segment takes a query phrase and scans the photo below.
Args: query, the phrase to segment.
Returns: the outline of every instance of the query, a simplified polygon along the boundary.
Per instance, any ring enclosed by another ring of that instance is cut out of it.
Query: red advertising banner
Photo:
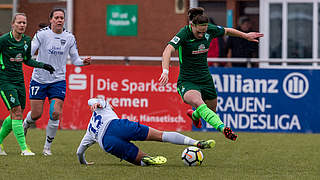
[[[158,81],[161,71],[161,66],[134,66],[112,65],[92,65],[84,67],[78,67],[71,65],[67,65],[67,91],[60,126],[63,129],[85,129],[91,116],[91,113],[87,104],[88,99],[92,97],[101,96],[105,98],[114,108],[120,118],[127,119],[134,121],[138,121],[143,124],[162,130],[185,131],[191,130],[191,121],[186,114],[186,110],[191,107],[183,102],[177,91],[177,87],[176,83],[179,69],[178,67],[170,67],[169,82],[165,87],[159,85]],[[38,120],[36,124],[38,128],[45,128],[49,117],[49,105],[46,101],[42,118]],[[25,67],[25,74],[26,90],[28,91],[29,82],[31,77],[32,68]],[[0,107],[4,113],[0,113],[0,119],[4,119],[8,114],[2,101]],[[29,99],[27,97],[27,105],[24,114],[24,118],[30,109]]]

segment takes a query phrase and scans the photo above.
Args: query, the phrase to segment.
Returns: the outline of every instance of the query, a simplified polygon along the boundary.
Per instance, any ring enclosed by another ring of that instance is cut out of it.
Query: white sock
[[[49,119],[48,124],[46,130],[46,139],[45,143],[44,148],[50,149],[51,147],[51,145],[56,135],[56,133],[58,129],[59,124],[59,120],[55,120]]]
[[[148,165],[141,160],[140,163],[141,166],[146,166]]]
[[[35,123],[36,120],[33,120],[31,117],[31,111],[29,111],[25,119],[26,122],[30,124],[33,123]]]
[[[195,140],[191,138],[177,132],[168,132],[164,131],[162,137],[162,141],[165,142],[169,142],[174,144],[185,145],[195,145],[198,141]]]

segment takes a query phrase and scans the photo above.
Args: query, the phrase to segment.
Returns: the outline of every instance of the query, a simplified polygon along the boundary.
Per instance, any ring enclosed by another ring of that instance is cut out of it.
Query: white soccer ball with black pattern
[[[202,152],[199,148],[195,147],[188,147],[183,151],[181,156],[183,161],[185,165],[190,166],[200,166],[202,163],[204,159],[203,153]]]

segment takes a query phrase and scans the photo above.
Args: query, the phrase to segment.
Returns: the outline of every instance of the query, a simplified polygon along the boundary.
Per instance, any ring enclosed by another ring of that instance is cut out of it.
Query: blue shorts
[[[117,157],[121,159],[123,159],[131,163],[134,163],[138,153],[139,149],[139,148],[129,141],[132,141],[130,140],[137,141],[144,141],[147,137],[149,131],[149,127],[144,125],[142,125],[136,122],[130,121],[127,119],[116,119],[111,121],[107,128],[106,132],[102,140],[103,146],[106,152],[108,152]]]
[[[50,99],[57,98],[63,100],[64,100],[66,91],[66,82],[65,80],[52,83],[42,84],[37,82],[33,80],[31,80],[29,90],[29,98],[31,99],[35,99],[44,100],[47,96],[49,100]]]

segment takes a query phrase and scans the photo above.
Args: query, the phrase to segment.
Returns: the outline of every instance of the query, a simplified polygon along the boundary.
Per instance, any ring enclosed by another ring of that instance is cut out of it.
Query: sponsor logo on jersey
[[[51,54],[56,56],[57,55],[63,55],[64,53],[61,49],[61,47],[52,46],[52,48],[48,50],[48,54]]]
[[[64,39],[60,39],[61,45],[62,46],[64,46],[66,42],[66,40]]]
[[[180,38],[176,36],[174,36],[172,40],[169,42],[175,43],[173,44],[177,44],[180,40]]]
[[[199,54],[208,52],[208,48],[206,49],[204,44],[201,44],[198,46],[198,50],[192,51],[192,54]]]
[[[15,58],[10,58],[10,61],[13,62],[22,62],[23,61],[22,54],[20,53],[18,53]]]

